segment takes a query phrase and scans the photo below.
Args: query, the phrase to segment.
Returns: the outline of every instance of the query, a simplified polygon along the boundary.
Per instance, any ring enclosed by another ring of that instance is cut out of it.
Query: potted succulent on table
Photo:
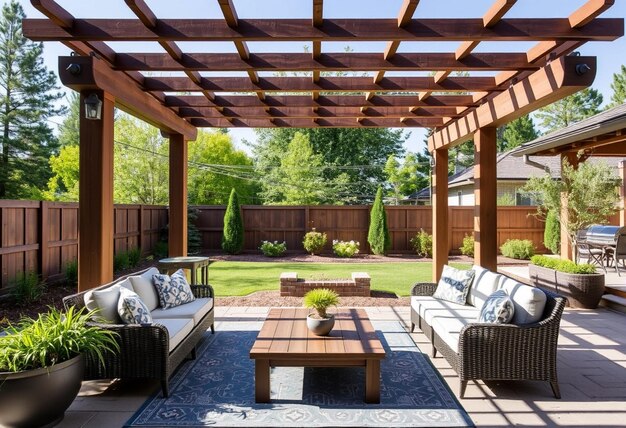
[[[316,313],[309,314],[307,317],[307,326],[311,332],[319,336],[323,336],[328,335],[334,326],[335,321],[334,314],[327,314],[327,309],[331,306],[336,306],[339,302],[339,296],[335,291],[324,288],[318,288],[307,292],[304,296],[303,302],[305,307],[315,309]]]
[[[32,427],[53,426],[62,420],[65,412],[77,395],[80,389],[84,371],[83,353],[91,353],[102,361],[104,352],[115,351],[119,348],[113,333],[88,325],[92,314],[70,308],[66,313],[52,308],[48,313],[40,314],[37,319],[26,318],[15,326],[10,326],[0,338],[0,426],[19,427]]]

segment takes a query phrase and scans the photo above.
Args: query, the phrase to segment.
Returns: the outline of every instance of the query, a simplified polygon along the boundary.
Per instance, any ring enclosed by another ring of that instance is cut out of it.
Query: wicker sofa
[[[143,378],[160,379],[163,395],[169,397],[168,379],[181,362],[188,357],[196,359],[196,345],[209,327],[214,334],[214,293],[211,285],[190,285],[196,300],[170,309],[157,308],[151,311],[154,323],[140,325],[122,324],[121,320],[110,322],[93,321],[95,325],[118,333],[119,353],[106,353],[103,365],[94,356],[87,356],[84,379]],[[110,291],[112,287],[122,286],[133,289],[133,282],[138,276],[151,282],[153,274],[160,272],[155,268],[151,268],[122,277],[113,282],[93,289],[68,296],[63,299],[65,307],[75,306],[81,308],[94,309],[93,291]],[[139,290],[134,290],[143,298]]]
[[[433,344],[433,358],[438,351],[445,357],[460,378],[460,397],[464,397],[468,380],[530,380],[549,381],[555,398],[560,398],[557,376],[557,344],[560,322],[565,303],[565,298],[547,291],[525,285],[505,276],[474,266],[475,275],[469,291],[466,305],[451,303],[432,297],[438,284],[430,283],[417,283],[411,289],[411,332],[418,326]],[[511,324],[477,323],[478,315],[486,298],[497,289],[504,289],[513,302],[515,315]]]

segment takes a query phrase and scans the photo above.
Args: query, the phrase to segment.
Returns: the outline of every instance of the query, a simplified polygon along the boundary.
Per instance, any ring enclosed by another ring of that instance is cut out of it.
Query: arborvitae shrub
[[[234,189],[232,189],[224,218],[224,225],[222,241],[222,249],[230,254],[237,254],[241,252],[243,248],[244,238],[244,231],[242,218],[237,194]]]
[[[560,254],[560,224],[556,214],[554,211],[549,211],[546,220],[544,235],[544,243],[545,247],[549,249],[553,254]]]
[[[386,254],[391,245],[391,241],[388,229],[385,210],[382,199],[382,188],[379,186],[372,208],[370,216],[370,223],[368,235],[368,242],[373,253],[376,254]]]

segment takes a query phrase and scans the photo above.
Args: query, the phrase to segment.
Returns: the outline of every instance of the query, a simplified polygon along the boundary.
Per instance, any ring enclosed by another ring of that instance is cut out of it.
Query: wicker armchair
[[[169,347],[169,334],[167,328],[157,322],[149,325],[136,325],[93,323],[92,325],[118,333],[117,339],[121,350],[117,353],[105,353],[103,365],[94,355],[86,355],[84,380],[124,378],[148,378],[160,380],[164,398],[169,396],[169,379],[175,370],[186,357],[196,358],[196,346],[209,327],[214,334],[214,308],[212,308],[200,321],[180,344],[170,352]],[[79,309],[85,307],[84,297],[85,291],[64,298],[63,303],[66,308],[73,306]],[[214,297],[213,288],[209,285],[191,285],[192,291],[196,298],[209,297]],[[111,284],[107,284],[97,288],[104,288]],[[123,277],[114,282],[121,281]]]
[[[483,323],[469,323],[462,329],[459,339],[458,354],[447,345],[437,334],[412,308],[411,312],[412,332],[417,325],[431,341],[433,345],[433,357],[438,350],[443,355],[460,377],[460,397],[463,398],[468,380],[531,380],[548,381],[556,398],[560,398],[560,393],[557,376],[557,345],[560,321],[565,305],[565,298],[544,290],[547,296],[546,305],[541,319],[538,323],[523,325]],[[431,296],[437,287],[434,283],[417,283],[412,287],[411,296]]]

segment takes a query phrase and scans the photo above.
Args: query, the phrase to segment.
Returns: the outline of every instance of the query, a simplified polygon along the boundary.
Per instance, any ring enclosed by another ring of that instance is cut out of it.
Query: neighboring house
[[[530,164],[525,163],[523,157],[513,157],[511,151],[497,155],[497,195],[501,205],[535,205],[533,198],[522,193],[521,189],[532,176],[544,176],[548,170],[553,178],[560,178],[560,156],[533,156]],[[474,206],[474,167],[472,166],[448,178],[448,206]],[[425,188],[402,200],[402,204],[430,205],[430,188]],[[587,161],[596,162],[604,162],[609,165],[616,168],[618,164],[624,158],[591,158]]]

